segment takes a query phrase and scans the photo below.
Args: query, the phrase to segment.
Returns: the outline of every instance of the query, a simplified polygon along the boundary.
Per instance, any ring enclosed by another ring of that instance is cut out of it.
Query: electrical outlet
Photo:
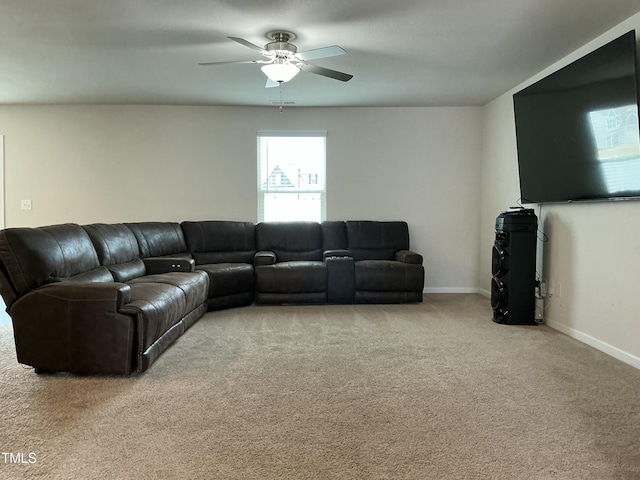
[[[29,211],[32,210],[32,201],[29,199],[24,199],[22,200],[21,201],[21,210]]]
[[[556,295],[558,298],[562,298],[562,285],[559,281],[558,283],[557,281],[555,289]]]

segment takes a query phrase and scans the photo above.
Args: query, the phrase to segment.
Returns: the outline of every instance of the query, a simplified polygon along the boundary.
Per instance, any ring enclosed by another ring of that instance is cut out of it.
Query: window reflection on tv
[[[611,194],[622,193],[638,189],[640,182],[640,132],[638,118],[638,108],[635,104],[600,110],[589,112],[589,119],[593,136],[597,149],[598,159],[601,163],[601,168],[607,191]]]

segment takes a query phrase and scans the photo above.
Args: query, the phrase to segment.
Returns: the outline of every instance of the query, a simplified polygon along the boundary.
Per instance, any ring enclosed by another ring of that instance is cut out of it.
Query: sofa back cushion
[[[165,256],[177,256],[179,257],[187,255],[187,247],[184,235],[179,223],[175,222],[140,222],[138,223],[128,223],[124,224],[133,232],[138,243],[140,256],[142,258]]]
[[[321,224],[323,240],[323,250],[340,250],[348,248],[346,229],[346,225],[344,221],[323,221]]]
[[[90,238],[96,250],[100,264],[108,268],[116,281],[122,282],[126,282],[134,278],[145,275],[145,265],[139,257],[139,250],[137,241],[135,236],[129,228],[123,224],[102,224],[98,223],[83,226]]]
[[[84,281],[114,281],[108,271],[100,267],[98,256],[89,237],[83,228],[75,224],[64,224],[35,228],[10,228],[0,232],[0,258],[5,276],[13,290],[16,298],[25,294],[31,290],[48,283],[59,281],[77,279]],[[9,298],[8,304],[14,299]]]
[[[375,221],[346,221],[346,227],[348,244],[348,248],[351,252],[354,260],[393,260],[395,252],[409,249],[409,235],[407,223],[402,221],[383,222]]]
[[[238,263],[253,263],[253,257],[256,252],[255,231],[255,225],[250,222],[226,221],[184,221],[181,225],[189,251],[197,264]]]
[[[313,261],[322,260],[322,232],[320,223],[314,222],[263,222],[256,225],[256,243],[257,249],[275,252],[277,262],[294,261]]]

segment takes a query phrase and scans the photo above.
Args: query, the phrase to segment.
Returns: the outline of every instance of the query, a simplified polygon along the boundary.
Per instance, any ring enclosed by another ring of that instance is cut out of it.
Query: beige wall
[[[547,305],[546,322],[553,327],[640,368],[640,266],[640,201],[616,202],[554,205],[535,206],[542,228],[549,241],[538,245],[538,272],[548,281],[552,294]],[[531,83],[630,30],[640,28],[639,13],[528,81],[490,103],[484,110],[482,178],[481,226],[480,241],[481,247],[478,284],[485,289],[489,288],[491,260],[490,256],[493,239],[493,223],[497,215],[518,201],[519,191],[512,94]]]
[[[413,248],[425,256],[426,286],[433,291],[472,291],[476,290],[479,222],[478,215],[482,109],[476,107],[454,108],[336,108],[316,109],[290,108],[279,114],[276,108],[143,106],[1,106],[0,111],[0,134],[5,134],[6,192],[6,226],[34,226],[65,222],[86,223],[154,220],[221,219],[257,220],[256,169],[256,132],[262,130],[327,130],[327,215],[328,219],[406,220],[409,224]],[[33,211],[20,211],[21,199],[32,199]]]

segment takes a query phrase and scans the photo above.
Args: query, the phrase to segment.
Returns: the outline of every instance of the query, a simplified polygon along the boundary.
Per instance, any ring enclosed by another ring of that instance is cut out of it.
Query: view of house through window
[[[303,133],[258,133],[258,221],[323,221],[325,217],[325,195],[326,133]]]

